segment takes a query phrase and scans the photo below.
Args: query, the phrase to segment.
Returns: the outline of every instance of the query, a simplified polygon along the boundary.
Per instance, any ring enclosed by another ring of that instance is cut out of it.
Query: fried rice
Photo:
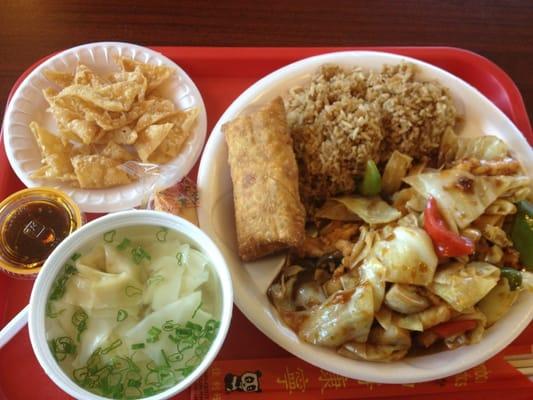
[[[307,86],[292,88],[285,100],[289,127],[293,138],[295,154],[298,161],[301,197],[308,210],[328,197],[355,191],[358,179],[364,171],[367,160],[374,160],[377,164],[386,162],[395,149],[418,160],[430,159],[436,155],[444,132],[448,128],[453,128],[457,119],[455,107],[447,89],[435,82],[424,82],[415,79],[416,68],[413,64],[403,63],[398,65],[386,66],[380,72],[364,70],[358,67],[344,69],[335,65],[323,65]]]

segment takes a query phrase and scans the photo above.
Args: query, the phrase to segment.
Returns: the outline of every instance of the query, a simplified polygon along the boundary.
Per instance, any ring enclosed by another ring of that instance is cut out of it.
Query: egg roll
[[[233,185],[233,191],[238,248],[241,259],[245,261],[251,261],[286,248],[299,245],[304,238],[305,220],[305,210],[301,202],[298,187],[298,169],[293,149],[293,145],[287,122],[283,100],[279,97],[261,109],[248,115],[241,116],[223,125],[222,130],[225,136],[228,148],[228,157]]]

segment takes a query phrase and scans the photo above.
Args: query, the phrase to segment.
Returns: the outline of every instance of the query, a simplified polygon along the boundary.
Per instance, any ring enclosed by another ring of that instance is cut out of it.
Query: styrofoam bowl
[[[378,71],[386,64],[397,64],[403,61],[415,64],[419,71],[418,80],[436,80],[449,89],[452,97],[465,117],[459,134],[473,136],[485,134],[496,135],[505,141],[522,164],[528,175],[533,179],[533,150],[513,123],[491,102],[472,86],[455,76],[433,65],[408,57],[382,52],[360,51],[347,51],[319,55],[301,60],[277,70],[255,83],[241,94],[223,114],[213,129],[202,156],[198,176],[200,227],[213,238],[225,256],[232,275],[236,304],[249,320],[267,336],[279,345],[296,356],[318,367],[350,378],[385,383],[411,383],[438,379],[458,373],[481,363],[493,356],[509,344],[526,328],[533,318],[533,293],[523,293],[507,314],[486,332],[480,343],[424,356],[410,357],[390,363],[379,363],[353,360],[341,356],[333,349],[310,345],[304,342],[280,320],[277,312],[267,298],[266,290],[277,274],[283,262],[282,256],[269,257],[252,263],[241,262],[237,250],[232,184],[227,156],[227,148],[221,128],[223,124],[235,118],[241,113],[260,107],[277,97],[286,95],[289,88],[306,84],[322,64],[337,64],[345,67],[357,66]]]
[[[61,368],[54,358],[47,342],[45,327],[46,303],[52,286],[58,274],[74,252],[104,233],[114,229],[137,226],[151,226],[164,227],[177,232],[209,258],[219,282],[221,290],[221,307],[220,326],[217,335],[203,360],[193,372],[174,386],[162,392],[143,399],[156,400],[167,399],[183,391],[199,378],[212,362],[218,353],[224,341],[228,331],[232,315],[233,297],[231,278],[224,257],[211,239],[197,227],[182,218],[161,212],[145,210],[132,210],[107,215],[92,221],[69,236],[53,251],[46,261],[34,284],[30,299],[28,323],[31,344],[34,352],[41,366],[52,381],[68,394],[78,399],[91,400],[102,400],[107,398],[96,395],[78,386]]]
[[[41,90],[55,86],[44,77],[43,72],[48,69],[63,71],[74,72],[78,63],[84,64],[100,74],[108,74],[119,69],[112,60],[117,56],[126,56],[142,62],[173,67],[176,72],[156,91],[164,97],[172,100],[178,109],[199,108],[198,122],[191,136],[178,156],[160,168],[161,175],[157,183],[159,189],[172,185],[188,174],[199,157],[206,138],[207,122],[206,110],[201,94],[194,83],[184,70],[171,60],[163,55],[148,48],[128,43],[112,42],[102,42],[82,45],[58,53],[36,67],[23,81],[14,93],[5,113],[3,126],[5,150],[11,166],[18,177],[27,187],[51,186],[67,193],[80,207],[83,212],[110,212],[128,209],[140,205],[146,198],[146,192],[155,182],[153,178],[147,178],[125,185],[102,189],[82,189],[70,186],[65,183],[33,179],[30,174],[41,166],[41,153],[29,127],[30,121],[35,121],[53,133],[58,129],[51,113],[47,112],[48,105]]]

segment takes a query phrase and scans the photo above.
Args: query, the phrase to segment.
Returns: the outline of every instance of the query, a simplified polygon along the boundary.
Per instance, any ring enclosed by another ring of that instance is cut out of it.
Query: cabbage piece
[[[483,135],[485,136],[473,137],[459,137],[458,149],[455,158],[457,160],[471,158],[475,158],[479,160],[495,160],[505,158],[509,153],[509,149],[506,143],[497,137],[490,135]]]
[[[377,312],[381,306],[385,293],[385,281],[384,279],[386,270],[382,263],[381,263],[374,257],[365,260],[365,261],[359,270],[360,276],[360,282],[367,282],[372,286],[373,295],[374,311]]]
[[[457,227],[463,229],[485,212],[486,208],[498,198],[508,193],[512,194],[516,189],[529,185],[529,178],[524,176],[475,176],[468,172],[456,169],[450,169],[441,171],[409,176],[403,180],[411,186],[427,200],[431,195],[438,200],[440,211],[452,230],[457,231]]]
[[[419,331],[421,332],[431,327],[447,321],[452,317],[452,309],[446,304],[435,305],[420,312],[407,315],[394,312],[386,307],[382,307],[376,315],[376,319],[380,325],[386,329],[388,329],[392,326],[397,326],[397,327],[412,331]]]
[[[339,353],[350,358],[361,359],[369,361],[393,361],[403,358],[407,353],[411,345],[411,338],[410,333],[406,330],[392,325],[386,329],[378,325],[373,327],[369,334],[367,343],[347,342],[339,349]]]
[[[447,129],[443,135],[439,152],[439,165],[448,164],[456,160],[475,158],[479,160],[495,160],[505,158],[509,153],[509,149],[506,143],[497,137],[492,135],[487,135],[476,137],[471,137],[459,136],[454,133],[452,129]]]
[[[337,292],[330,296],[327,301],[311,313],[309,317],[301,325],[298,333],[301,339],[309,343],[314,344],[331,347],[336,347],[347,341],[365,342],[369,333],[373,320],[374,313],[373,294],[372,286],[368,282],[364,282],[354,290]]]
[[[441,142],[439,149],[438,160],[438,165],[440,166],[451,163],[455,158],[458,148],[459,136],[455,134],[454,130],[451,128],[447,128],[444,133],[442,137]]]
[[[392,154],[385,167],[382,179],[382,192],[389,195],[398,191],[402,183],[403,178],[406,176],[411,165],[412,159],[411,157],[396,150]]]
[[[436,294],[443,299],[452,307],[457,311],[461,312],[473,306],[488,294],[493,287],[495,287],[500,277],[500,269],[488,263],[482,262],[472,262],[466,265],[459,263],[453,263],[440,268],[435,275],[433,283],[429,286],[429,290]]]
[[[404,346],[384,345],[375,345],[367,343],[347,342],[338,351],[339,354],[345,357],[357,360],[362,360],[378,362],[390,362],[399,360],[405,357],[409,349]]]
[[[419,293],[420,290],[415,286],[395,283],[390,288],[385,296],[385,304],[391,309],[400,313],[407,314],[411,314],[423,311],[429,307],[430,303],[428,299]]]
[[[506,314],[517,299],[519,295],[519,290],[511,291],[507,279],[500,279],[495,287],[479,302],[477,306],[482,313],[486,316],[487,321],[487,326],[490,326],[500,319],[504,315]]]
[[[389,223],[401,217],[401,213],[397,210],[378,197],[367,197],[345,196],[332,199],[341,203],[353,213],[369,224],[380,224]]]
[[[525,271],[521,271],[522,277],[522,283],[521,288],[522,290],[531,291],[533,292],[533,273],[531,272]]]
[[[343,264],[349,266],[350,269],[354,269],[356,267],[364,260],[368,257],[373,247],[375,242],[379,237],[376,231],[372,229],[365,225],[360,227],[360,233],[359,237],[348,252],[343,250],[344,255]]]
[[[313,280],[307,280],[307,281],[299,283],[295,292],[294,301],[295,306],[299,309],[311,309],[318,305],[322,304],[326,300],[326,296],[320,284]]]
[[[431,283],[438,261],[431,240],[427,234],[423,229],[399,226],[394,229],[391,238],[380,240],[374,246],[373,253],[386,268],[385,277],[385,281],[390,282],[420,285],[426,286]]]
[[[337,201],[332,200],[328,199],[320,209],[315,212],[315,217],[320,218],[332,220],[345,221],[357,221],[361,219],[349,210],[345,205]]]

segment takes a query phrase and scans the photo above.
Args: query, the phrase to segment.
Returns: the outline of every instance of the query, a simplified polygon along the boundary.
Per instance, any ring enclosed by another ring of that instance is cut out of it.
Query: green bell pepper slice
[[[527,201],[522,201],[517,204],[518,208],[518,211],[511,230],[511,238],[515,248],[520,254],[520,263],[525,266],[526,269],[533,270],[533,204]]]
[[[379,194],[381,190],[381,176],[379,171],[374,161],[368,159],[363,179],[360,189],[362,195],[367,196],[375,196]]]

